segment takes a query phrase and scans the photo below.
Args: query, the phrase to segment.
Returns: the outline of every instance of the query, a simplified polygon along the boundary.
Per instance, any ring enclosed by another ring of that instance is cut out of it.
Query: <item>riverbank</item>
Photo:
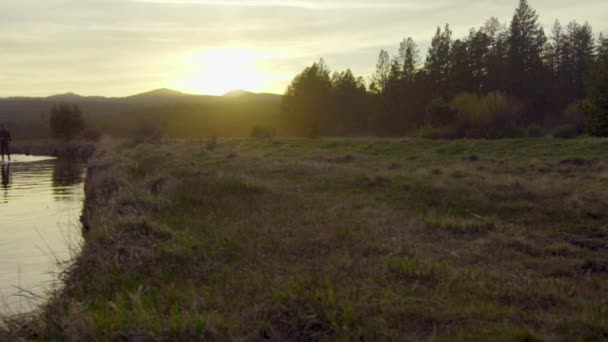
[[[603,340],[608,334],[608,194],[604,190],[608,184],[608,141],[598,139],[558,140],[554,139],[438,142],[422,140],[343,139],[339,140],[228,140],[211,149],[201,143],[174,143],[163,145],[104,143],[89,162],[84,217],[86,242],[81,255],[65,274],[66,287],[52,298],[33,325],[9,323],[11,336],[56,340],[311,340],[359,339],[370,340]]]
[[[95,144],[87,142],[67,142],[69,143],[50,141],[22,141],[11,144],[11,154],[21,154],[39,156],[50,156],[65,159],[76,159],[85,161],[92,157],[95,151]]]

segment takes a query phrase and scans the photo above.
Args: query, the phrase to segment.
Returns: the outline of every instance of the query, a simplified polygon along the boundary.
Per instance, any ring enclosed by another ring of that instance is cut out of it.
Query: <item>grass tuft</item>
[[[474,219],[466,219],[451,217],[427,217],[424,221],[425,225],[430,229],[446,232],[457,236],[460,235],[477,235],[486,233],[495,229],[496,225],[494,221],[490,220]]]
[[[448,273],[448,268],[447,264],[441,263],[425,263],[416,257],[411,258],[392,258],[387,263],[388,270],[398,278],[403,280],[414,281],[423,281],[435,283],[447,279]]]

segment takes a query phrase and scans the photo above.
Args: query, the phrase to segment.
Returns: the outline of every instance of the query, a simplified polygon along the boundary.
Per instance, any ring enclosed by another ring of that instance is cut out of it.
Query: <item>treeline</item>
[[[130,138],[141,135],[143,131],[150,131],[149,126],[162,126],[167,137],[174,138],[199,139],[215,136],[226,137],[240,137],[249,136],[256,126],[275,128],[279,132],[285,131],[280,122],[280,110],[281,96],[269,94],[246,94],[237,97],[193,96],[175,96],[171,98],[154,96],[150,96],[137,102],[128,102],[123,99],[108,99],[92,101],[88,99],[73,101],[64,101],[71,106],[76,106],[84,122],[84,128],[81,133],[89,137],[103,135],[121,138]],[[14,140],[39,139],[53,138],[54,134],[50,122],[54,109],[64,103],[43,99],[0,100],[0,122],[10,129]]]
[[[87,121],[91,126],[96,127],[105,135],[123,138],[129,138],[141,135],[150,130],[149,126],[162,126],[164,135],[171,138],[190,139],[198,139],[216,136],[223,137],[248,137],[256,126],[271,127],[280,127],[279,98],[264,99],[252,97],[251,99],[231,99],[203,104],[174,104],[144,107],[104,116],[89,116]]]
[[[495,18],[491,18],[482,27],[471,29],[466,37],[454,39],[449,24],[438,28],[427,52],[425,61],[421,61],[419,49],[412,38],[405,39],[400,43],[398,54],[391,57],[387,51],[380,52],[375,72],[367,84],[362,77],[356,77],[350,70],[332,73],[323,60],[307,68],[292,81],[283,97],[282,114],[292,135],[372,135],[397,136],[417,133],[433,137],[475,137],[496,138],[532,134],[555,127],[580,133],[585,130],[594,135],[608,135],[608,38],[601,34],[596,38],[589,23],[581,24],[573,21],[564,26],[557,20],[548,35],[539,23],[537,14],[525,0],[521,0],[509,25],[502,24]]]

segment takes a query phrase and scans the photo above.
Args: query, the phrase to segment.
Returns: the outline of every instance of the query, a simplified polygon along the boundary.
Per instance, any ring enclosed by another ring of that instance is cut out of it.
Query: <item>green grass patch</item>
[[[428,217],[424,219],[425,226],[430,229],[449,233],[455,235],[474,235],[483,234],[495,229],[496,224],[493,220],[473,219],[467,219],[451,217]]]
[[[390,273],[399,279],[410,281],[424,281],[434,283],[447,279],[448,273],[448,266],[444,263],[426,263],[415,257],[410,258],[391,258],[387,263],[387,267]]]

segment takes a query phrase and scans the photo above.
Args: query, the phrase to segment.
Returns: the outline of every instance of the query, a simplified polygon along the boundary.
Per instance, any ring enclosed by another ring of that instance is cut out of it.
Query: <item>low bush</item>
[[[137,129],[133,138],[138,142],[152,142],[157,143],[161,141],[166,135],[168,130],[168,126],[167,122],[159,117],[155,116],[143,116],[139,118],[139,123]]]
[[[585,105],[583,109],[586,115],[586,130],[590,135],[598,137],[608,137],[608,115],[607,104],[603,108],[590,101],[584,101]]]
[[[530,138],[539,138],[543,136],[544,134],[543,130],[539,125],[535,124],[532,124],[527,128],[526,132],[526,136]]]
[[[50,123],[51,133],[53,138],[68,141],[76,137],[78,137],[85,127],[85,123],[83,118],[83,114],[79,106],[71,104],[60,104],[52,107],[51,110]]]
[[[570,139],[575,138],[579,135],[579,132],[575,126],[570,124],[566,124],[558,127],[554,130],[553,135],[554,138],[566,139]]]
[[[512,98],[500,92],[493,92],[482,97],[469,93],[464,93],[457,96],[451,101],[451,106],[456,112],[456,122],[463,132],[464,137],[471,138],[490,138],[488,139],[501,138],[518,137],[522,135],[522,131],[516,126],[521,112],[521,106]]]
[[[426,110],[427,117],[426,120],[427,124],[435,126],[445,126],[453,124],[456,117],[456,111],[452,108],[441,98],[434,99],[427,107]]]
[[[429,127],[421,129],[418,133],[420,137],[427,139],[436,140],[448,140],[457,139],[461,137],[460,131],[454,127]]]
[[[212,136],[207,142],[206,146],[208,151],[214,151],[218,144],[218,139],[216,136]]]
[[[257,125],[252,129],[251,136],[252,138],[269,139],[270,139],[274,138],[276,134],[276,130],[275,128],[258,125]]]
[[[101,132],[95,129],[88,129],[83,132],[82,137],[84,140],[94,142],[98,142],[101,138],[102,135]]]
[[[579,133],[584,132],[588,121],[588,118],[592,111],[592,107],[591,103],[587,100],[580,100],[571,104],[565,109],[563,114],[564,124],[570,125],[574,126]]]
[[[310,128],[308,135],[309,138],[312,139],[317,139],[321,137],[319,126],[318,124],[313,124]]]
[[[591,114],[588,122],[587,123],[587,130],[592,136],[601,137],[608,137],[608,111],[601,112],[599,109]]]

